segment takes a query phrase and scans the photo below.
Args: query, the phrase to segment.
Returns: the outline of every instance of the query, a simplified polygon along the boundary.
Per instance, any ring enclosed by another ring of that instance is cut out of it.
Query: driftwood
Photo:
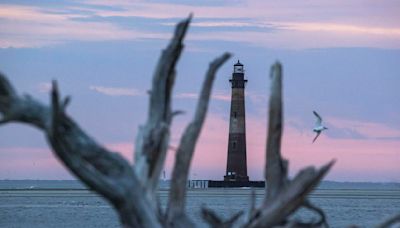
[[[177,150],[176,155],[175,162],[172,175],[167,214],[167,220],[169,224],[177,226],[187,227],[187,225],[191,225],[189,220],[186,215],[184,209],[186,194],[186,183],[188,179],[190,166],[196,143],[203,125],[208,107],[208,103],[210,96],[213,83],[217,69],[230,57],[230,53],[226,53],[210,63],[202,89],[193,120],[187,127],[184,132]]]
[[[32,125],[43,131],[55,154],[65,166],[83,182],[110,202],[118,213],[123,227],[191,227],[195,225],[185,212],[186,184],[195,146],[205,119],[215,74],[220,67],[231,55],[226,53],[212,61],[206,74],[193,120],[186,128],[176,152],[168,204],[165,210],[160,205],[157,199],[158,183],[169,146],[170,129],[173,116],[181,112],[171,110],[172,92],[176,74],[175,66],[184,47],[183,41],[191,20],[190,16],[177,25],[174,35],[166,49],[163,51],[153,76],[147,121],[140,129],[136,140],[135,157],[135,165],[133,166],[117,153],[112,152],[101,146],[83,131],[66,112],[70,97],[61,100],[56,82],[53,82],[50,105],[44,105],[27,95],[18,94],[6,77],[0,73],[0,124],[16,122]],[[267,184],[265,199],[260,207],[256,209],[254,192],[248,218],[241,227],[271,227],[275,226],[292,227],[316,227],[327,226],[323,211],[308,202],[307,196],[334,164],[334,160],[319,169],[309,167],[302,170],[291,180],[287,176],[288,161],[282,159],[280,150],[283,125],[282,94],[282,66],[278,62],[271,67],[271,92],[269,104],[269,121],[266,151],[265,176]],[[220,219],[211,209],[202,208],[202,216],[211,227],[232,227],[243,213],[239,212],[227,220]],[[302,206],[320,214],[320,221],[313,223],[303,223],[299,221],[289,221],[289,216]]]
[[[166,49],[162,53],[153,76],[153,80],[150,95],[148,118],[146,124],[140,127],[136,141],[135,158],[135,170],[140,180],[141,184],[151,201],[155,203],[155,192],[166,156],[169,142],[169,130],[173,115],[171,109],[172,88],[174,84],[176,73],[175,67],[183,48],[183,39],[190,23],[191,17],[177,25],[174,36]]]
[[[232,217],[225,221],[220,218],[219,217],[213,210],[209,209],[203,207],[201,213],[202,211],[202,216],[205,221],[213,228],[228,228],[233,226],[233,225],[239,218],[243,213],[243,211],[240,211],[234,214]]]
[[[319,182],[332,166],[334,161],[329,162],[328,164],[317,170],[313,167],[309,167],[302,170],[297,174],[293,180],[289,180],[287,173],[288,161],[283,159],[281,155],[281,140],[283,128],[283,110],[282,87],[282,67],[280,63],[275,63],[271,68],[270,79],[271,77],[271,89],[269,103],[269,116],[267,140],[266,151],[266,159],[265,174],[267,186],[266,191],[266,196],[260,208],[256,209],[251,209],[249,220],[245,227],[266,227],[281,226],[293,224],[289,226],[299,226],[301,222],[287,221],[288,217],[299,208],[303,206],[318,212],[321,216],[321,221],[316,224],[304,224],[310,226],[326,224],[325,217],[322,211],[314,206],[310,206],[307,200],[307,196]]]
[[[400,214],[398,214],[394,216],[387,219],[387,220],[380,224],[375,227],[377,228],[388,228],[393,226],[397,224],[398,225],[400,225]]]

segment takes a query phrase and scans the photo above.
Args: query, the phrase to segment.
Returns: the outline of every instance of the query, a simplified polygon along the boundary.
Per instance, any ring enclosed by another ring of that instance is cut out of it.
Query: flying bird
[[[313,131],[317,133],[317,134],[313,140],[313,144],[314,143],[321,133],[323,131],[327,129],[329,129],[322,125],[322,119],[320,115],[315,111],[313,111],[314,114],[317,118],[316,124],[314,128],[313,127]]]

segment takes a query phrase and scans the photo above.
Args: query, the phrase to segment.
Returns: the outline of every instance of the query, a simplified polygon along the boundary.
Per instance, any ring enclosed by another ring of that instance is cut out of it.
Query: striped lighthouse
[[[230,117],[229,134],[228,147],[228,155],[226,173],[224,177],[224,181],[249,181],[249,178],[247,174],[246,147],[246,139],[245,116],[245,85],[247,81],[244,77],[244,72],[243,63],[242,65],[239,60],[234,66],[232,77],[229,81],[230,81],[232,90],[231,102]]]

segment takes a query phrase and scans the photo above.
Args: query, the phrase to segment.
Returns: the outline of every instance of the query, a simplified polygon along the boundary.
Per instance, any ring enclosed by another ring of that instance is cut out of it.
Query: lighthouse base
[[[236,188],[245,187],[264,188],[265,186],[265,181],[219,181],[209,180],[208,183],[208,187],[211,188]]]

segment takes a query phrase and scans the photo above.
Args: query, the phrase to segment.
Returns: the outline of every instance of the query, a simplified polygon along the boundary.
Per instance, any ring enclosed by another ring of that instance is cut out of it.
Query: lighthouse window
[[[233,149],[237,148],[236,147],[236,142],[233,142]]]
[[[237,112],[234,112],[234,118],[238,117],[237,116]]]

